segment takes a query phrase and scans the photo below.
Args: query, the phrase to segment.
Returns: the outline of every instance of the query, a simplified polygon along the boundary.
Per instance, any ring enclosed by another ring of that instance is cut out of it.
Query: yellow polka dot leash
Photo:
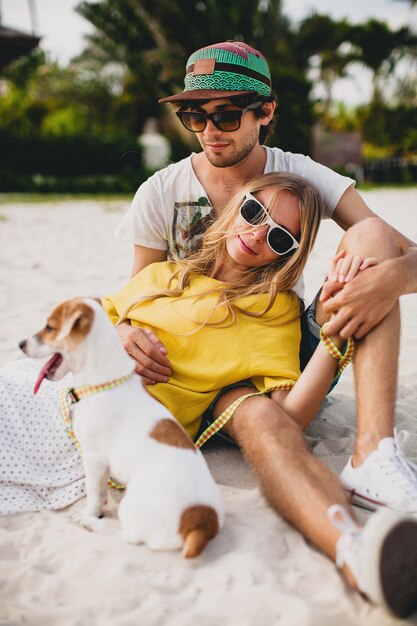
[[[77,403],[84,398],[101,392],[110,390],[126,382],[132,377],[133,372],[125,376],[99,385],[87,385],[76,388],[71,388],[67,387],[62,389],[60,393],[61,409],[67,432],[73,441],[80,453],[82,452],[80,444],[74,432],[72,425],[72,405]],[[110,487],[117,489],[124,489],[124,486],[116,483],[109,477],[108,483]]]
[[[238,398],[225,409],[222,413],[200,436],[196,442],[196,447],[202,447],[207,441],[210,438],[220,430],[233,416],[235,412],[242,402],[248,398],[265,394],[278,389],[285,389],[289,390],[294,386],[295,382],[284,383],[276,386],[265,391],[249,393]]]

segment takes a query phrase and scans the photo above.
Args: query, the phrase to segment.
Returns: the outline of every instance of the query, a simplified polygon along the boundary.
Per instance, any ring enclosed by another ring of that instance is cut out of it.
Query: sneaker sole
[[[365,575],[369,598],[376,604],[382,604],[395,615],[403,618],[412,615],[417,609],[417,521],[386,508],[374,514],[369,520],[364,529],[364,546],[363,562],[366,568]]]
[[[350,504],[355,505],[363,509],[373,512],[383,509],[392,509],[389,506],[383,503],[366,497],[361,495],[353,490],[347,488],[343,488]],[[398,511],[407,515],[416,515],[417,511],[409,511],[396,509],[392,508],[394,510]]]
[[[364,497],[357,493],[353,490],[345,488],[344,490],[348,498],[349,503],[353,504],[369,511],[376,511],[382,508],[386,508],[386,505],[374,500]]]

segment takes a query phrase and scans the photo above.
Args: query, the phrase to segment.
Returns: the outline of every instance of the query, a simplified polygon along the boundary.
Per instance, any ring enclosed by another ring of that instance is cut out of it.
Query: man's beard
[[[254,137],[252,142],[249,142],[240,149],[239,151],[227,156],[213,154],[208,151],[205,151],[205,155],[207,159],[214,167],[223,168],[231,167],[240,163],[249,155],[258,142],[258,136]]]

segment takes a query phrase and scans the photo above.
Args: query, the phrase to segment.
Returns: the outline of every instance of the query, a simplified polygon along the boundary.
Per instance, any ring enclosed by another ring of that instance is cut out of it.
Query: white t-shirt
[[[193,172],[192,155],[157,172],[141,185],[137,191],[128,212],[116,231],[116,235],[133,244],[160,250],[167,250],[168,259],[172,259],[171,252],[182,259],[197,244],[207,227],[213,220],[215,215],[205,190]],[[342,176],[304,155],[285,152],[278,148],[265,147],[267,155],[264,173],[277,172],[291,172],[304,177],[317,186],[325,206],[325,218],[330,218],[343,193],[356,182],[352,179]],[[303,288],[301,284],[295,289],[302,298]]]

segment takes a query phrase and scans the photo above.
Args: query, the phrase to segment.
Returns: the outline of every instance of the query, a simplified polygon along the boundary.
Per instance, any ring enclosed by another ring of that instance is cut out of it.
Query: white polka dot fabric
[[[60,408],[59,391],[64,386],[71,386],[71,375],[55,383],[44,380],[37,395],[33,395],[33,387],[41,366],[40,362],[29,359],[22,359],[10,363],[0,368],[0,515],[22,512],[37,511],[41,509],[59,509],[69,505],[85,495],[84,474],[81,457],[72,440],[66,431]]]

